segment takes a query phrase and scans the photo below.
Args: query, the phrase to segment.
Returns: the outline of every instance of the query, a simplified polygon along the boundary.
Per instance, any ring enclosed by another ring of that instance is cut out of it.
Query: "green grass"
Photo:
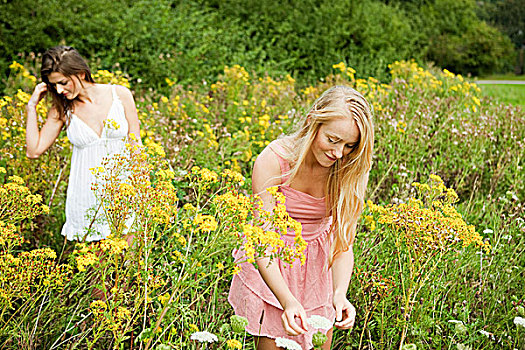
[[[515,105],[525,106],[525,85],[514,85],[492,84],[481,84],[478,85],[481,89],[484,96],[488,96],[493,97],[497,100],[504,103],[509,103]]]

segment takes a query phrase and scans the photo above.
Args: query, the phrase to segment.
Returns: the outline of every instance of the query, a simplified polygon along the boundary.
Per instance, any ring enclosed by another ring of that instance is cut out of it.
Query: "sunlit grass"
[[[521,85],[519,84],[479,84],[480,87],[484,96],[492,97],[500,102],[505,103],[516,105],[525,106],[525,84]]]

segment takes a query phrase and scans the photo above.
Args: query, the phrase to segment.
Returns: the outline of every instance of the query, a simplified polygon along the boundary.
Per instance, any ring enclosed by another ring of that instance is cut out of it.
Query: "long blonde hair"
[[[291,164],[290,176],[286,183],[289,184],[297,174],[300,167],[303,163],[321,126],[329,121],[339,118],[351,118],[355,121],[360,133],[359,142],[348,155],[337,160],[330,169],[326,187],[327,211],[332,215],[333,221],[330,229],[333,239],[329,261],[331,265],[335,257],[348,249],[355,239],[357,222],[364,205],[364,197],[372,161],[374,138],[374,130],[371,110],[368,102],[358,91],[346,86],[336,86],[327,90],[315,102],[295,133],[289,136],[290,142],[285,145],[287,152],[283,155]]]

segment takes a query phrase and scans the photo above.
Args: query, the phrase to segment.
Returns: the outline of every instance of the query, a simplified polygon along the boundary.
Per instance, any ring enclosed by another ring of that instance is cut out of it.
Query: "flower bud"
[[[458,334],[463,334],[467,333],[468,330],[466,326],[462,323],[456,323],[455,326],[455,332]]]
[[[312,342],[315,347],[321,347],[327,340],[327,336],[321,332],[319,331],[315,333],[312,338]]]
[[[230,322],[232,330],[236,333],[244,333],[246,328],[248,324],[248,320],[245,318],[240,316],[234,315],[230,317]]]
[[[525,307],[521,305],[519,305],[518,307],[517,305],[517,309],[516,307],[518,313],[523,316],[525,316]]]

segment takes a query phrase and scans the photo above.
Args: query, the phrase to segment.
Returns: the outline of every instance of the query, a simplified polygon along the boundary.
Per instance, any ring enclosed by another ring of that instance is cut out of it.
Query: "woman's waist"
[[[104,148],[111,147],[122,147],[124,144],[124,138],[102,138],[97,140],[87,142],[70,140],[70,143],[76,148],[80,150],[87,149],[92,149],[96,147],[100,147]]]
[[[307,242],[310,242],[328,236],[330,229],[330,225],[324,225],[322,226],[318,226],[315,228],[311,228],[307,227],[302,229],[301,234],[302,238]],[[294,242],[296,238],[295,231],[290,229],[288,232],[284,233],[281,232],[281,238],[285,241],[290,242]]]

